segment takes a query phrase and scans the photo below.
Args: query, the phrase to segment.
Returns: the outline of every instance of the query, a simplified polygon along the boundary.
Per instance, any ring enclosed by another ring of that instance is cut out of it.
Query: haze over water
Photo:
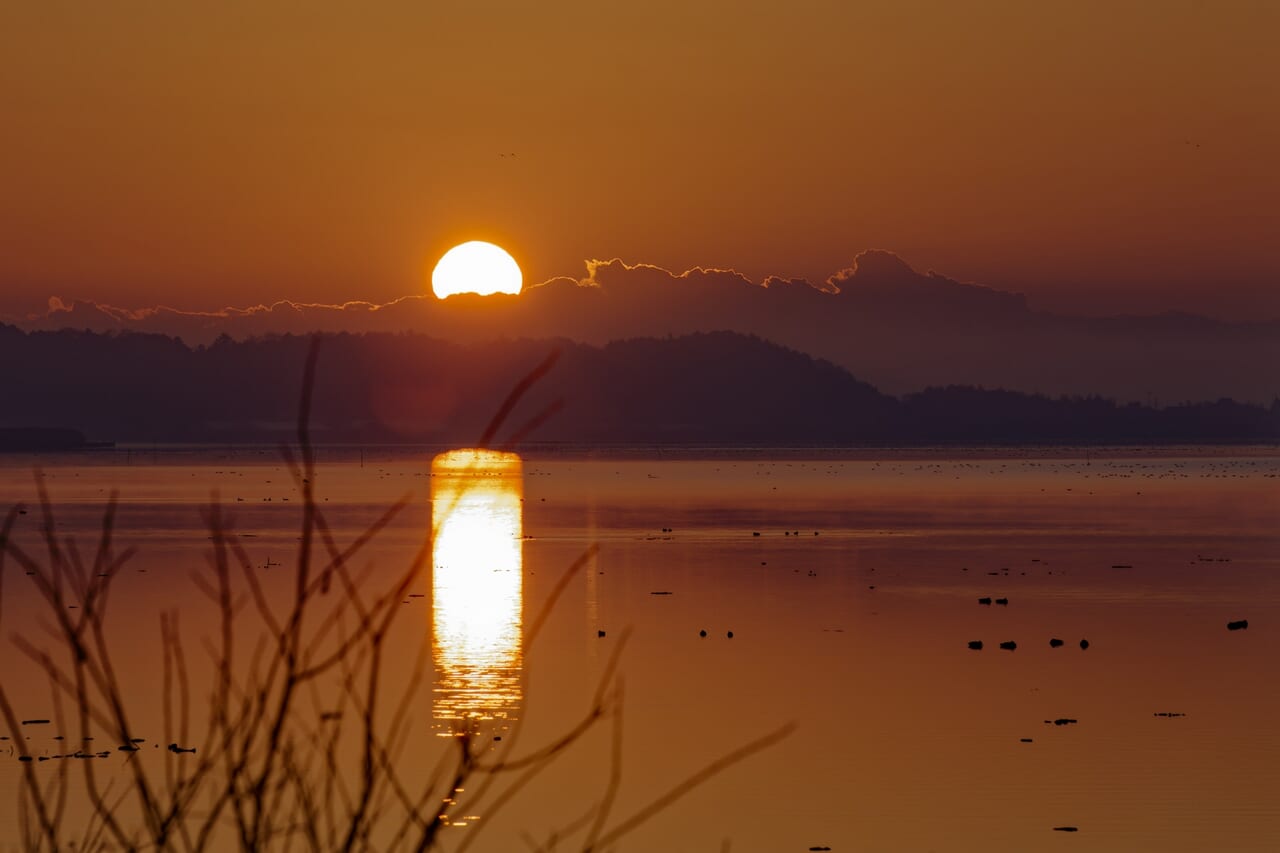
[[[951,450],[694,454],[474,456],[397,450],[359,462],[348,450],[320,449],[317,499],[347,538],[402,493],[411,505],[360,559],[371,588],[405,565],[435,526],[432,567],[413,583],[392,647],[400,680],[424,654],[430,687],[412,709],[414,737],[405,755],[425,766],[449,720],[480,713],[489,736],[519,717],[528,746],[550,741],[583,714],[616,642],[632,630],[620,664],[626,687],[618,813],[629,814],[718,756],[788,721],[798,726],[783,742],[718,775],[621,842],[621,850],[1045,850],[1271,850],[1280,832],[1275,625],[1280,614],[1280,460],[1271,449],[1153,451],[973,453]],[[31,464],[42,464],[61,533],[93,543],[106,492],[120,490],[119,543],[139,546],[113,595],[108,623],[139,718],[138,733],[152,742],[160,738],[155,679],[159,610],[177,607],[189,649],[216,626],[190,579],[210,548],[198,509],[216,489],[268,587],[280,580],[296,543],[298,496],[273,451],[160,449],[149,453],[3,458],[0,502],[33,501]],[[543,840],[597,799],[610,771],[610,732],[594,729],[499,813],[469,816],[487,824],[481,849],[520,849],[520,831]],[[21,718],[55,718],[47,687],[5,637],[0,666]],[[29,580],[5,565],[4,631],[41,639],[40,614]],[[559,600],[535,644],[521,639],[567,567],[594,542],[600,549]],[[0,802],[15,804],[19,765],[0,741]],[[50,725],[23,728],[33,754],[64,752]],[[36,552],[38,511],[19,520],[14,539]],[[103,779],[122,771],[126,756],[116,754],[96,765]],[[474,821],[447,831],[446,850],[477,828]],[[448,602],[461,594],[480,600],[452,613]],[[0,829],[0,850],[17,841]]]

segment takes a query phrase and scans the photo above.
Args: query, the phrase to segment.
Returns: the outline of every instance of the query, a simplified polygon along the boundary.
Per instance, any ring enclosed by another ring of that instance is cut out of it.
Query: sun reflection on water
[[[464,448],[440,454],[432,461],[433,565],[433,657],[436,679],[433,695],[433,716],[445,736],[464,723],[515,720],[521,701],[522,633],[522,460],[517,454]]]

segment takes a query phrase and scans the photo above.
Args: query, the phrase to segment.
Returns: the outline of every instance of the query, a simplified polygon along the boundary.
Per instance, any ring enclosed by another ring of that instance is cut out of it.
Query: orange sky
[[[1279,3],[1260,2],[819,2],[406,2],[47,3],[9,3],[0,15],[0,312],[41,308],[50,294],[138,306],[162,302],[190,309],[279,299],[380,301],[427,288],[430,265],[452,242],[488,238],[511,248],[531,281],[581,273],[584,258],[616,256],[681,269],[700,264],[822,281],[868,246],[895,250],[915,266],[1030,294],[1034,306],[1094,312],[1188,308],[1227,316],[1280,315],[1280,165]]]

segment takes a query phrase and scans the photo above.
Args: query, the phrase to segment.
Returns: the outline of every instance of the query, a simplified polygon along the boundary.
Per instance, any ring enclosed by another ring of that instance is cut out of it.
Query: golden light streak
[[[465,448],[440,454],[432,461],[433,565],[433,657],[436,679],[433,695],[434,720],[456,728],[463,722],[515,719],[521,701],[522,633],[522,461],[517,454]]]

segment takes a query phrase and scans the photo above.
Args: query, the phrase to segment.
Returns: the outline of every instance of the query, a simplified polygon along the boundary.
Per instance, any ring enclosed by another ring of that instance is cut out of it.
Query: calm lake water
[[[1280,458],[1273,448],[1218,450],[1018,451],[995,455],[953,450],[576,455],[447,453],[321,449],[316,485],[321,508],[339,543],[349,542],[390,503],[407,495],[408,507],[352,562],[370,596],[392,583],[424,545],[429,558],[406,592],[389,643],[388,684],[407,685],[421,666],[424,687],[410,705],[402,774],[425,781],[459,721],[471,720],[485,738],[520,736],[515,757],[550,742],[582,720],[617,644],[630,637],[618,665],[624,689],[619,746],[609,719],[590,729],[503,807],[458,791],[443,849],[455,849],[479,831],[474,850],[578,849],[585,829],[580,819],[605,793],[614,770],[620,780],[611,824],[625,819],[721,756],[790,722],[795,731],[775,745],[724,770],[608,847],[625,851],[1134,851],[1273,850],[1280,848]],[[125,785],[128,760],[191,761],[165,753],[159,614],[177,612],[193,685],[189,744],[200,741],[211,675],[201,640],[217,635],[217,614],[191,577],[206,571],[211,545],[200,508],[217,498],[270,597],[286,594],[297,540],[300,496],[275,450],[172,449],[0,460],[0,505],[27,502],[13,541],[35,556],[42,554],[33,465],[42,466],[59,532],[91,556],[108,493],[119,491],[118,547],[136,546],[112,593],[106,631],[143,751],[132,758],[101,730],[97,778]],[[43,719],[0,740],[0,849],[18,849],[19,738],[51,776],[81,731],[10,637],[49,647],[49,611],[20,567],[8,560],[0,606],[0,680],[20,720]],[[593,545],[599,546],[571,579],[534,642],[528,633],[566,569]],[[250,604],[235,617],[246,648],[261,634]],[[304,703],[318,714],[333,698],[320,693]],[[86,815],[71,806],[63,824],[74,828]]]

